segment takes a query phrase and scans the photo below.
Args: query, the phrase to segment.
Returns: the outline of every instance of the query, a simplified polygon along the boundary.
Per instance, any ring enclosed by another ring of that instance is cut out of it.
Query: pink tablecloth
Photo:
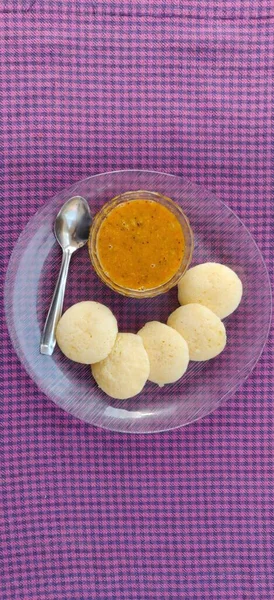
[[[146,168],[180,174],[211,189],[235,210],[252,232],[271,271],[271,99],[274,7],[271,0],[173,0],[136,1],[44,0],[0,0],[2,87],[3,198],[1,208],[4,269],[18,235],[31,216],[60,189],[92,173],[122,168]],[[20,366],[5,330],[2,358],[4,379],[1,389],[4,409],[4,577],[1,584],[1,600],[270,600],[274,598],[273,577],[273,358],[270,342],[251,377],[232,399],[203,421],[176,432],[136,437],[111,433],[83,424],[60,410],[42,395]]]

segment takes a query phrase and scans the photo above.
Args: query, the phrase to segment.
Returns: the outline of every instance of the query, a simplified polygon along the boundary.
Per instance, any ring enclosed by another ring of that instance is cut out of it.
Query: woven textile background
[[[274,6],[271,0],[152,0],[148,1],[30,0],[0,0],[1,46],[1,189],[1,217],[3,274],[16,239],[30,217],[59,190],[92,173],[125,168],[148,168],[182,175],[210,189],[236,211],[253,234],[272,273],[271,236],[271,91],[273,82]],[[274,598],[273,453],[273,346],[269,343],[253,373],[236,395],[209,417],[186,428],[165,434],[132,436],[97,430],[62,412],[38,390],[21,367],[10,342],[1,312],[3,382],[0,387],[4,419],[2,460],[4,464],[3,574],[0,600],[269,600]]]

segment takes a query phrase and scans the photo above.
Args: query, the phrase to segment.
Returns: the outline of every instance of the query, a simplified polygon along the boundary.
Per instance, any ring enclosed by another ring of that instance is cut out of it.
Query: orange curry
[[[168,281],[175,275],[182,261],[185,245],[183,233],[180,223],[174,214],[160,203],[151,200],[138,199],[122,203],[113,208],[100,226],[97,239],[97,253],[103,270],[114,283],[127,288],[137,290],[149,289],[160,286]]]

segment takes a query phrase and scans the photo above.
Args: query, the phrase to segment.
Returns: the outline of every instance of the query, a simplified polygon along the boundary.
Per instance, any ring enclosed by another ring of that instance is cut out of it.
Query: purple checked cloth
[[[271,188],[271,135],[274,3],[270,0],[154,0],[147,1],[33,0],[0,0],[1,46],[1,215],[3,274],[15,242],[31,216],[58,191],[91,174],[109,170],[133,168],[152,169],[182,175],[210,189],[235,210],[253,234],[273,275]],[[235,396],[210,416],[181,430],[156,435],[124,435],[96,429],[66,414],[43,395],[26,374],[11,345],[1,311],[3,377],[1,387],[4,426],[2,438],[3,486],[3,571],[0,600],[274,600],[273,527],[273,400],[273,347],[270,340],[255,370]]]

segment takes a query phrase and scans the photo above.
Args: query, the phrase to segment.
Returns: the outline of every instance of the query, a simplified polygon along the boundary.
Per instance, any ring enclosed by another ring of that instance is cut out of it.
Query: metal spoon
[[[62,207],[55,220],[54,229],[55,236],[63,251],[62,262],[58,278],[40,342],[40,354],[52,355],[56,343],[55,330],[62,313],[66,283],[70,261],[72,254],[86,243],[88,239],[91,222],[91,216],[89,207],[87,201],[83,198],[79,196],[75,196],[67,201]]]

